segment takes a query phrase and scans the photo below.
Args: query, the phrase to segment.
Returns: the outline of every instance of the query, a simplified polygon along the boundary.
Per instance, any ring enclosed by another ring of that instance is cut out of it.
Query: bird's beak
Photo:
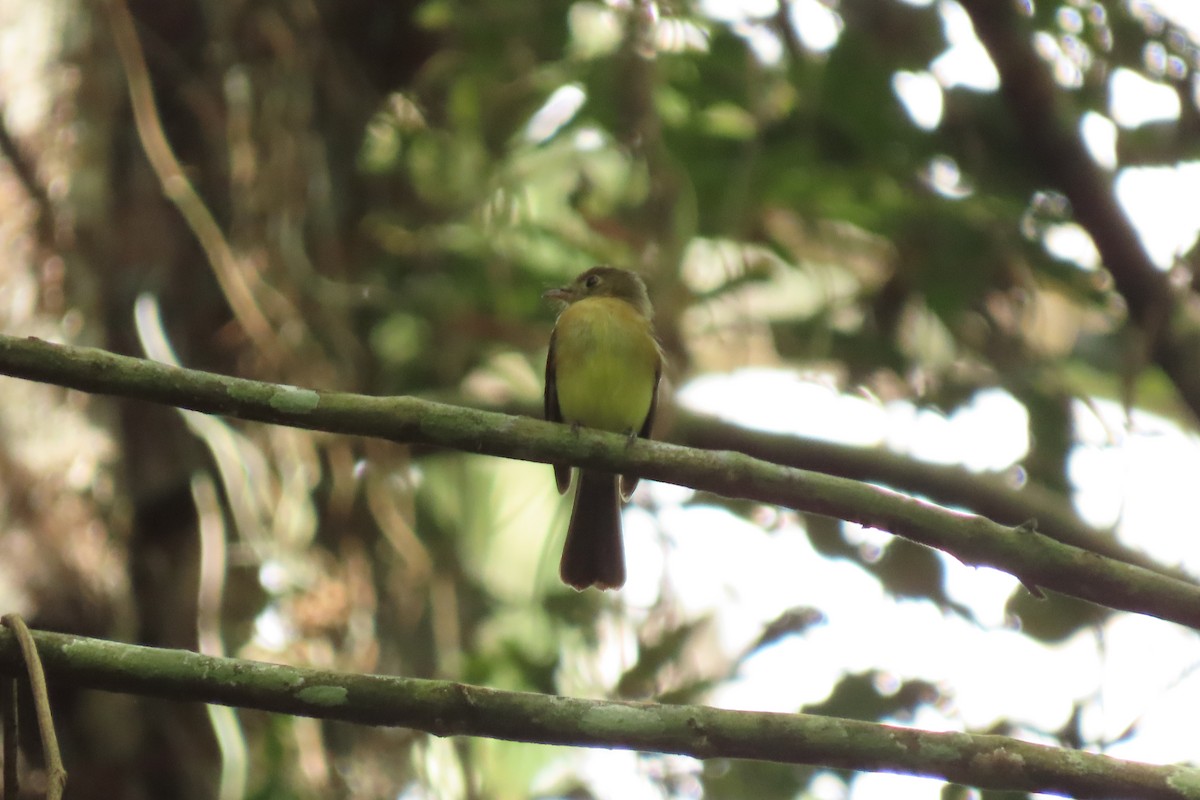
[[[543,299],[556,300],[563,302],[569,302],[571,298],[571,295],[568,289],[564,287],[565,288],[556,288],[548,290],[542,294]]]

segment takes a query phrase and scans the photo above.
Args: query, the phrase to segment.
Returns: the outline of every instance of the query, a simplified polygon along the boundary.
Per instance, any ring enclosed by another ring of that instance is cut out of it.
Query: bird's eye
[[[599,285],[600,281],[601,281],[600,276],[594,274],[589,276],[584,280],[584,284],[586,288],[590,289],[594,288]]]

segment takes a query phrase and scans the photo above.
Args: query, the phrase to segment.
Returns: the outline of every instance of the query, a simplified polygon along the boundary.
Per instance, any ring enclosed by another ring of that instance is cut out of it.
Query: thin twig
[[[68,775],[62,763],[55,731],[42,664],[32,636],[20,615],[16,613],[3,616],[0,621],[12,631],[19,645],[24,661],[31,688],[47,772],[47,800],[61,800]]]
[[[19,745],[17,680],[3,675],[0,680],[0,734],[3,738],[3,774],[4,800],[17,800],[19,787],[18,772]]]
[[[251,340],[272,360],[278,360],[282,352],[282,347],[273,328],[255,299],[255,293],[242,266],[212,214],[186,176],[165,134],[154,98],[152,84],[132,16],[124,0],[109,0],[107,4],[109,21],[118,55],[125,71],[136,128],[147,157],[166,195],[176,206],[204,250],[216,278],[235,316]]]
[[[800,42],[794,25],[791,18],[792,8],[790,0],[777,0],[775,12],[770,19],[771,26],[780,37],[790,60],[793,65],[797,65],[804,61],[805,57],[804,49]]]
[[[192,495],[198,519],[200,573],[197,588],[197,641],[201,652],[207,655],[224,656],[224,645],[221,635],[221,613],[227,569],[225,524],[216,488],[211,477],[206,472],[198,471],[191,480]],[[206,709],[221,756],[219,800],[236,800],[246,795],[248,762],[247,745],[236,712],[228,707],[208,703]]]
[[[18,180],[38,210],[37,228],[38,234],[43,243],[52,242],[55,228],[54,219],[54,209],[46,189],[39,180],[27,157],[4,123],[4,109],[0,106],[0,152],[9,162]]]

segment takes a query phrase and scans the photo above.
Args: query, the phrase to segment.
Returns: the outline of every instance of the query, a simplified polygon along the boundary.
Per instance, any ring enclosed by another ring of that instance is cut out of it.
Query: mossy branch
[[[663,415],[669,420],[654,433],[664,441],[691,448],[735,451],[772,463],[875,484],[927,498],[937,504],[963,509],[1005,525],[1031,527],[1069,545],[1190,582],[1194,576],[1182,567],[1160,563],[1144,551],[1120,542],[1111,531],[1087,525],[1075,512],[1069,498],[1033,481],[1018,486],[1002,472],[972,471],[958,465],[930,463],[883,447],[843,444],[802,435],[751,429],[710,414],[673,406]],[[489,404],[457,394],[436,398],[446,402],[525,416],[540,414],[541,401],[511,399],[501,404]]]
[[[1160,564],[1150,556],[1117,540],[1110,532],[1088,526],[1073,510],[1069,499],[1033,482],[1016,489],[1001,473],[977,473],[955,465],[929,463],[880,447],[846,445],[797,435],[753,430],[711,416],[681,409],[675,412],[667,438],[678,444],[704,449],[734,450],[774,463],[887,486],[902,492],[930,498],[936,503],[963,508],[1003,524],[1017,526],[1033,522],[1040,531],[1062,542],[1172,577],[1190,580],[1190,575],[1182,568]]]
[[[470,452],[532,461],[566,463],[626,473],[712,492],[821,514],[874,527],[947,552],[967,565],[990,566],[1013,574],[1030,587],[1042,587],[1109,607],[1154,616],[1200,630],[1200,586],[1077,548],[1028,528],[1005,526],[982,517],[956,513],[898,493],[848,479],[782,466],[735,452],[699,450],[583,429],[578,430],[537,420],[457,407],[410,397],[375,397],[283,386],[179,368],[93,349],[52,344],[38,339],[0,336],[0,373],[92,392],[135,398],[203,412],[322,431],[383,438],[399,442],[440,446]]]
[[[1200,769],[1178,766],[1157,766],[1038,745],[996,735],[926,732],[874,723],[802,714],[731,711],[698,706],[588,700],[491,689],[453,682],[322,671],[122,644],[56,633],[32,633],[48,676],[82,687],[226,705],[363,724],[406,727],[439,736],[471,735],[523,742],[592,747],[609,747],[684,754],[704,759],[737,758],[923,775],[986,788],[1067,794],[1076,797],[1200,798]],[[12,632],[0,630],[0,672],[20,671],[22,658]]]

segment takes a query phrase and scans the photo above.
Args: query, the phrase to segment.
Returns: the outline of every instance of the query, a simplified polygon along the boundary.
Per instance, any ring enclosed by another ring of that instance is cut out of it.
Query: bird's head
[[[544,298],[557,300],[569,305],[584,299],[600,297],[610,297],[626,301],[633,306],[644,316],[648,318],[652,317],[652,308],[645,283],[639,275],[627,270],[609,266],[598,266],[585,271],[567,286],[550,290],[542,294]]]

